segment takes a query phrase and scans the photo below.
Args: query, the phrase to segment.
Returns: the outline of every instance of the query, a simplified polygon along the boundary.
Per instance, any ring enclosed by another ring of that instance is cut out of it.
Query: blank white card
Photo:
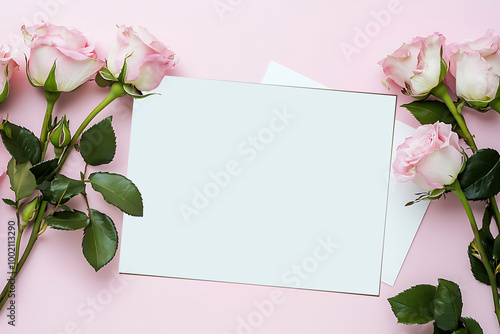
[[[142,192],[145,207],[144,218],[125,216],[121,243],[120,272],[126,273],[376,295],[379,291],[388,187],[386,176],[390,167],[396,96],[386,95],[173,77],[165,77],[156,95],[135,102],[132,125],[128,175]]]

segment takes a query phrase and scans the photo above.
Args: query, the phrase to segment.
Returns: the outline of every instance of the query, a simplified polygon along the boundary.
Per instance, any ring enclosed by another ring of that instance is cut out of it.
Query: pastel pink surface
[[[386,299],[415,284],[436,284],[439,277],[460,283],[465,304],[463,314],[479,321],[486,333],[500,332],[493,313],[489,288],[475,281],[469,270],[466,248],[472,237],[467,219],[458,201],[452,196],[431,204],[395,286],[382,285],[380,297],[375,297],[175,279],[118,275],[118,257],[96,274],[81,255],[81,232],[48,231],[40,239],[16,283],[16,328],[8,326],[5,310],[0,315],[0,333],[135,333],[140,332],[188,334],[195,333],[218,334],[325,333],[423,333],[432,331],[431,327],[398,325]],[[479,0],[475,2],[391,0],[346,2],[321,0],[259,1],[212,0],[172,1],[108,1],[30,0],[4,4],[4,17],[0,24],[0,42],[16,43],[26,51],[21,42],[20,26],[42,18],[60,25],[72,25],[95,35],[99,55],[104,58],[115,35],[115,24],[142,25],[178,54],[182,59],[171,75],[252,82],[260,82],[271,59],[327,86],[337,89],[387,93],[381,82],[385,75],[376,63],[414,36],[425,36],[439,30],[451,42],[478,38],[490,28],[500,30],[497,21],[500,4],[489,0]],[[38,134],[45,106],[42,92],[28,85],[22,69],[13,75],[10,97],[0,107],[0,116],[23,124]],[[118,151],[114,162],[105,169],[126,174],[132,100],[125,98],[114,103],[100,115],[100,119],[112,114],[118,137]],[[56,106],[55,115],[69,114],[72,130],[105,95],[107,91],[89,83],[76,92],[64,95]],[[470,111],[465,115],[480,147],[500,148],[496,129],[500,126],[500,117],[494,113],[480,114]],[[15,214],[4,205],[0,205],[0,261],[7,277],[5,236],[7,223]],[[122,216],[120,212],[104,203],[99,195],[92,194],[90,200],[95,208],[106,210],[121,230]],[[75,153],[70,159],[65,174],[76,178],[82,166],[81,160]],[[411,125],[418,125],[405,109],[399,107],[397,118]],[[358,30],[371,29],[371,37],[363,43],[354,44]],[[8,179],[0,182],[1,197],[10,196]],[[348,44],[358,49],[348,58],[342,53],[341,46]],[[214,6],[221,3],[232,8],[219,16]],[[3,146],[0,150],[0,163],[5,166],[8,156]],[[270,307],[267,301],[280,292],[279,302]],[[381,10],[393,10],[391,17],[380,18]],[[398,105],[408,102],[408,98],[398,95]],[[375,24],[377,15],[383,24]],[[480,213],[481,207],[478,203],[474,208]]]

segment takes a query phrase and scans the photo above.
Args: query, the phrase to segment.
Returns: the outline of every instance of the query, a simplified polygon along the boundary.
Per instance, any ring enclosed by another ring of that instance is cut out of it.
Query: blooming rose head
[[[450,70],[451,82],[455,82],[456,94],[467,101],[471,105],[477,107],[486,107],[490,101],[494,99],[497,93],[499,85],[500,65],[500,54],[499,49],[500,37],[491,30],[489,30],[484,37],[472,41],[468,41],[458,44],[450,44],[447,48],[447,52],[450,56]]]
[[[88,36],[75,29],[69,29],[65,27],[45,23],[43,24],[29,27],[23,26],[22,29],[26,45],[30,48],[30,55],[28,63],[28,73],[31,83],[36,86],[43,86],[47,91],[56,92],[65,92],[74,90],[91,78],[103,66],[103,62],[98,60],[94,48],[94,42],[89,40]]]
[[[446,74],[447,68],[446,62],[442,58],[442,52],[445,42],[445,37],[438,33],[436,33],[425,38],[419,37],[415,37],[409,45],[405,43],[398,49],[379,63],[382,66],[387,78],[383,80],[383,84],[388,88],[388,80],[392,81],[403,89],[404,93],[417,98],[425,97],[441,82]]]
[[[462,168],[464,162],[464,158],[458,143],[458,135],[452,131],[451,125],[445,123],[437,122],[434,124],[423,125],[417,128],[413,136],[406,139],[396,150],[396,157],[393,164],[394,174],[397,181],[402,182],[412,181],[426,191],[431,191],[435,189],[439,189],[454,182]]]
[[[13,59],[19,55],[19,50],[16,49],[12,50],[10,46],[4,45],[0,45],[0,103],[4,101],[8,94],[9,88],[9,84],[8,82],[14,70],[19,67],[18,63]]]
[[[131,84],[140,91],[149,91],[155,89],[161,82],[167,71],[174,67],[177,61],[175,54],[159,41],[144,28],[141,27],[136,31],[130,27],[119,26],[116,42],[112,47],[107,58],[107,68],[115,78],[119,78],[126,60],[126,69],[124,76],[121,80],[124,84]]]

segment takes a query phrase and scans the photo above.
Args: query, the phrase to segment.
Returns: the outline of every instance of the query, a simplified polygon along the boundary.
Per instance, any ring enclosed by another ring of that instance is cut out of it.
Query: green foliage
[[[471,318],[461,318],[461,321],[464,325],[467,330],[466,334],[467,333],[472,334],[483,334],[483,330],[482,329],[477,321]]]
[[[484,284],[491,285],[489,279],[486,269],[484,265],[483,261],[487,261],[494,271],[500,264],[500,234],[494,239],[488,229],[484,227],[478,232],[487,258],[485,259],[481,258],[475,239],[470,243],[468,249],[468,255],[472,273],[475,279]],[[500,285],[500,276],[495,271],[497,285]]]
[[[18,163],[23,163],[29,160],[33,166],[40,162],[42,153],[39,139],[29,130],[7,121],[3,123],[3,129],[0,133],[5,147],[10,154]]]
[[[116,150],[116,136],[111,124],[112,117],[109,117],[96,124],[83,133],[80,142],[80,152],[85,162],[90,165],[95,166],[109,163],[113,160]]]
[[[10,206],[13,206],[15,209],[16,205],[15,201],[9,199],[3,198],[2,201],[6,204]]]
[[[34,175],[36,179],[37,184],[40,184],[45,181],[52,181],[49,177],[51,174],[56,168],[58,164],[58,159],[51,159],[53,160],[49,160],[41,162],[36,165],[32,166],[30,170]]]
[[[468,200],[484,200],[497,194],[500,190],[500,155],[495,149],[482,149],[475,152],[467,161],[465,168],[462,173],[458,175],[458,180],[465,195]]]
[[[83,253],[89,264],[97,271],[109,262],[115,255],[118,245],[118,235],[113,221],[106,215],[96,210],[90,210],[90,223],[84,230],[84,235],[82,241],[82,247]]]
[[[456,283],[447,280],[439,279],[438,282],[439,282],[434,300],[434,309],[433,311],[436,324],[441,330],[457,330],[459,325],[462,308],[463,307],[460,289]]]
[[[7,174],[10,180],[11,188],[15,194],[16,202],[24,198],[31,196],[35,192],[36,188],[36,181],[34,176],[30,170],[31,164],[29,161],[19,164],[18,165],[13,157],[9,162],[7,168]]]
[[[434,333],[443,334],[463,333],[478,334],[483,334],[482,329],[474,319],[461,317],[462,307],[462,301],[460,289],[456,283],[443,279],[439,279],[437,287],[430,285],[418,285],[404,291],[394,297],[388,299],[392,309],[399,323],[410,324],[424,324],[434,320]]]
[[[85,190],[85,184],[83,181],[71,179],[61,174],[57,174],[51,182],[45,181],[38,186],[44,196],[44,199],[55,205],[66,202],[73,197],[81,193]]]
[[[457,124],[455,119],[447,107],[443,102],[435,101],[422,100],[418,100],[401,106],[407,108],[418,121],[422,124],[433,124],[437,121],[453,125]]]
[[[47,225],[55,229],[64,230],[76,230],[84,228],[89,225],[90,221],[86,214],[80,211],[74,210],[76,211],[60,211],[46,217],[45,218]]]
[[[436,291],[436,287],[431,285],[418,285],[404,291],[396,296],[388,299],[389,302],[394,313],[398,319],[398,322],[406,324],[426,324],[434,319],[432,311],[433,309],[433,302]]]
[[[468,252],[469,262],[470,260],[471,271],[475,279],[484,284],[490,285],[489,278],[486,270],[482,262],[479,258],[479,254],[476,249],[472,241],[468,248]]]
[[[93,189],[101,193],[104,199],[109,203],[117,207],[124,212],[133,216],[142,216],[143,212],[143,206],[142,197],[138,189],[130,180],[123,176],[118,174],[97,172],[90,175],[89,179]]]

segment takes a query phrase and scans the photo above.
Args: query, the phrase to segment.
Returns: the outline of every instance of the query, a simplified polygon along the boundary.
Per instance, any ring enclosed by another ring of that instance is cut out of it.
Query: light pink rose
[[[417,128],[413,136],[406,139],[404,143],[397,148],[395,160],[393,164],[394,174],[397,181],[402,182],[412,181],[426,191],[431,191],[435,189],[439,189],[454,182],[464,163],[464,158],[458,143],[458,135],[452,131],[451,125],[439,122],[433,124],[423,125]]]
[[[4,45],[0,45],[0,103],[4,101],[8,94],[9,88],[8,82],[10,79],[15,69],[19,67],[18,63],[13,59],[21,53],[16,49],[12,50],[10,46]]]
[[[456,94],[474,106],[481,107],[485,107],[489,102],[495,98],[499,86],[500,64],[500,54],[499,49],[500,37],[491,30],[489,30],[486,35],[473,41],[468,41],[458,44],[456,43],[448,45],[446,51],[450,58],[450,75],[447,79],[448,83],[456,88]]]
[[[43,86],[50,91],[58,91],[65,92],[74,90],[94,76],[99,69],[103,66],[103,62],[97,59],[94,42],[86,35],[75,29],[70,29],[63,26],[57,26],[47,23],[29,27],[23,26],[22,29],[26,45],[30,48],[30,55],[28,63],[28,72],[32,83],[37,86]],[[47,82],[50,73],[54,63],[56,64],[55,73],[55,86]]]
[[[407,44],[405,43],[398,49],[379,63],[382,66],[387,78],[383,80],[383,84],[389,89],[388,81],[392,81],[403,89],[403,92],[414,97],[418,98],[427,96],[433,88],[439,84],[443,78],[442,67],[443,61],[441,55],[441,51],[445,44],[445,37],[438,33],[435,33],[425,38],[419,37],[415,37],[411,43]]]
[[[126,75],[124,79],[124,83],[131,84],[141,91],[149,91],[155,89],[160,83],[169,70],[175,66],[177,59],[174,52],[168,49],[163,43],[159,41],[144,28],[140,27],[136,32],[132,27],[119,26],[116,42],[112,47],[107,58],[107,68],[117,79],[121,72],[126,58],[127,66]]]

